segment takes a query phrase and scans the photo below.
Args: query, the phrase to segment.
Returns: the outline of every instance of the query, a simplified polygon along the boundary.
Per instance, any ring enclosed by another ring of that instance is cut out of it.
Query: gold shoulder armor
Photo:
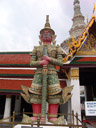
[[[37,50],[37,47],[35,46],[31,54],[31,55],[35,55]]]
[[[61,55],[63,55],[63,57],[67,55],[66,54],[64,50],[58,45],[57,46],[57,53]]]

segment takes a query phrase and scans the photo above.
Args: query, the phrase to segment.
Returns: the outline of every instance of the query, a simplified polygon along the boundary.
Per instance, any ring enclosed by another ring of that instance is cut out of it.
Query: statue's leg
[[[48,120],[51,122],[55,122],[57,119],[57,114],[60,101],[60,97],[62,97],[60,95],[61,89],[59,81],[58,76],[57,74],[49,74],[48,77],[48,104],[49,102],[48,111]]]
[[[57,116],[58,108],[59,104],[49,104],[48,109],[48,121],[51,122],[55,122],[57,120]]]
[[[33,114],[32,121],[36,121],[38,118],[39,117],[41,116],[41,101],[42,97],[41,96],[42,82],[42,75],[40,74],[35,74],[35,75],[30,88],[29,87],[30,99],[30,103],[32,103]]]
[[[38,117],[39,119],[41,115],[41,104],[34,104],[32,103],[33,114],[32,121],[37,121]]]

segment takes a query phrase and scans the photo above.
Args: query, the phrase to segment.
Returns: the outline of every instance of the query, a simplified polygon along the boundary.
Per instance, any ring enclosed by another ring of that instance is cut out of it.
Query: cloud
[[[46,15],[50,15],[49,19],[50,19],[51,28],[56,32],[57,38],[57,43],[59,43],[59,44],[69,36],[69,31],[72,25],[72,19],[74,11],[73,10],[73,0],[69,1],[71,0],[64,1],[66,0],[13,0],[1,0],[0,3],[0,42],[1,46],[0,47],[0,51],[29,51],[33,49],[34,45],[36,45],[37,47],[39,40],[39,34],[40,30],[44,27]],[[80,4],[82,8],[81,11],[82,11],[84,15],[92,13],[92,9],[93,7],[90,8],[90,7],[91,0],[89,0],[90,2],[89,4],[87,1],[88,0],[85,0],[86,4],[87,7],[88,5],[88,9],[85,8],[84,0],[80,0]]]

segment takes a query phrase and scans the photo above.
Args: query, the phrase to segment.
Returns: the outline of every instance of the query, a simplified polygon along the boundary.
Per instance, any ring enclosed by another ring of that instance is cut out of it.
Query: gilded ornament
[[[70,73],[71,77],[71,79],[79,79],[79,69],[71,69]]]
[[[66,69],[62,69],[62,70],[66,75],[68,79],[69,80],[70,80],[70,76],[68,72],[67,73]]]
[[[96,42],[95,38],[93,34],[90,34],[87,40],[83,46],[80,50],[80,51],[77,52],[76,55],[96,55]]]
[[[61,104],[65,104],[72,96],[71,92],[74,86],[69,86],[71,87],[65,87],[62,92],[61,103]]]

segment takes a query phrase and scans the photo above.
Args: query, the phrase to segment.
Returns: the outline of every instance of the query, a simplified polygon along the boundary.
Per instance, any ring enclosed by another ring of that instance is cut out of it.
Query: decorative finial
[[[69,50],[71,50],[71,45],[69,41],[68,42]]]
[[[95,2],[94,4],[93,13],[92,17],[94,18],[96,16],[94,15],[95,9]]]
[[[87,15],[87,25],[88,23],[88,13]]]
[[[95,11],[95,2],[94,5],[93,14]]]

